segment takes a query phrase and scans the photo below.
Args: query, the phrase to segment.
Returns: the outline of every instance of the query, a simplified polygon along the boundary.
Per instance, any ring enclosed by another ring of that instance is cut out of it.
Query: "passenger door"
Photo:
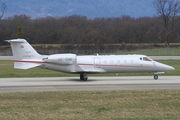
[[[97,68],[101,67],[100,58],[94,58],[94,67]]]

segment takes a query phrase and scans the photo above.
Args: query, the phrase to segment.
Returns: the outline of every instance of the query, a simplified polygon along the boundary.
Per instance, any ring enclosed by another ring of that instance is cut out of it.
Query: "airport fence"
[[[45,55],[56,54],[69,53],[73,53],[79,55],[95,55],[97,54],[102,55],[117,54],[115,55],[132,54],[142,54],[150,56],[180,56],[180,48],[160,48],[156,49],[141,49],[128,51],[126,50],[122,51],[124,50],[107,49],[98,49],[100,50],[94,49],[85,50],[81,49],[76,49],[76,50],[74,49],[70,50],[72,49],[66,50],[68,49],[36,49],[38,53]],[[12,56],[12,52],[11,49],[3,49],[5,50],[0,50],[0,56]]]

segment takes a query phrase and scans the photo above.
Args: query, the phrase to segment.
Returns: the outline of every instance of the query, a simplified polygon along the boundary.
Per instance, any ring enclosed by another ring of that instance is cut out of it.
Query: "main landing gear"
[[[158,75],[154,75],[154,79],[157,80],[158,79]]]
[[[87,73],[80,73],[80,80],[87,81],[88,79]]]

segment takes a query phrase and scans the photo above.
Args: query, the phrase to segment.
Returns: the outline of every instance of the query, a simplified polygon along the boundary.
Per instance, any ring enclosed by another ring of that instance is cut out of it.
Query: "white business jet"
[[[155,80],[159,79],[157,74],[162,74],[166,71],[174,70],[174,68],[170,66],[157,62],[148,57],[144,55],[104,55],[78,56],[75,54],[68,54],[70,53],[64,54],[42,55],[36,52],[36,50],[24,39],[13,39],[11,40],[5,40],[11,44],[11,46],[14,58],[14,68],[21,69],[27,69],[35,67],[39,67],[52,70],[69,73],[76,73],[80,74],[80,80],[87,80],[88,78],[87,74],[94,73],[116,73],[147,72],[153,72],[154,74],[154,78]]]

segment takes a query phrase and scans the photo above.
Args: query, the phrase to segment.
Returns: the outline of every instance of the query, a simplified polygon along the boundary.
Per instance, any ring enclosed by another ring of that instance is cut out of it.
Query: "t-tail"
[[[5,40],[11,44],[12,51],[14,59],[14,68],[21,69],[27,69],[35,67],[40,66],[43,64],[42,57],[43,56],[38,53],[37,52],[25,39],[14,39],[10,40]]]

